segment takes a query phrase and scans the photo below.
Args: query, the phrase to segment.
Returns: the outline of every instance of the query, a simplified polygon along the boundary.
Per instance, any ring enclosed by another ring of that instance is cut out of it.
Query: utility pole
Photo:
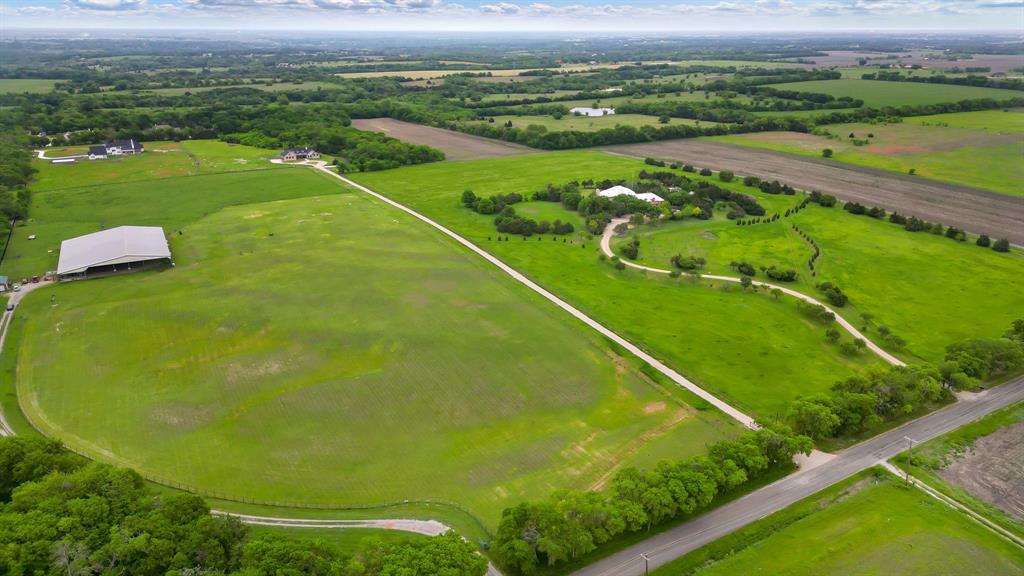
[[[647,554],[645,553],[641,553],[641,557],[644,559],[645,565],[645,576],[649,576],[649,558]]]

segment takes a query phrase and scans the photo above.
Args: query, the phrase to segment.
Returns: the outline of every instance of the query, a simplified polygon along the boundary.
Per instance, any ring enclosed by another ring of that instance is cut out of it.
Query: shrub
[[[740,274],[748,276],[756,276],[756,270],[753,265],[749,263],[744,261],[745,262],[732,263],[733,266]]]
[[[823,282],[816,287],[824,293],[831,304],[837,307],[843,307],[848,301],[848,297],[843,293],[839,287],[834,285],[830,282]]]
[[[704,168],[700,170],[699,174],[706,177],[712,175],[712,171],[708,168]]]
[[[982,247],[989,247],[991,244],[991,240],[989,236],[983,234],[978,237],[976,241],[976,245]]]
[[[992,248],[994,251],[1003,253],[1008,252],[1010,248],[1010,244],[1008,239],[999,239],[993,243]]]
[[[718,176],[720,181],[727,182],[731,182],[734,178],[734,173],[728,170],[720,171]]]
[[[690,256],[683,257],[681,254],[676,254],[671,259],[672,264],[677,268],[688,271],[702,268],[706,263],[706,259]]]
[[[829,148],[826,148],[822,150],[821,155],[826,158],[831,158],[833,155],[833,150]]]
[[[797,280],[797,273],[795,270],[789,269],[784,270],[778,269],[773,265],[765,270],[766,276],[774,280],[785,282],[791,282]]]

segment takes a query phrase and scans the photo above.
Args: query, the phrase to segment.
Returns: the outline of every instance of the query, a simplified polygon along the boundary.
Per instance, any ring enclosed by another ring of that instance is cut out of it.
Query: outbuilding
[[[124,271],[148,267],[167,261],[172,257],[163,229],[159,227],[129,226],[118,227],[62,241],[56,275],[61,280],[80,279],[93,275]]]

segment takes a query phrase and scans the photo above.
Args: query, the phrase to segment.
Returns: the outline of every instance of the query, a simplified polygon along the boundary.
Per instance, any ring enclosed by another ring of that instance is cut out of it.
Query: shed
[[[92,272],[108,272],[117,271],[121,265],[129,269],[136,263],[148,263],[172,258],[163,229],[159,227],[122,226],[65,240],[61,244],[57,273],[60,279],[81,278]]]

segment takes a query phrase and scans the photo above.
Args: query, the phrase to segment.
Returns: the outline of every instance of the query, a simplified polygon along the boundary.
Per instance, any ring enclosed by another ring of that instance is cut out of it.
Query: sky
[[[688,0],[636,0],[621,3],[602,0],[131,0],[0,0],[0,36],[5,28],[152,28],[297,30],[488,31],[580,32],[585,31],[655,32],[732,31],[832,31],[935,30],[1008,31],[1024,34],[1024,0]]]

